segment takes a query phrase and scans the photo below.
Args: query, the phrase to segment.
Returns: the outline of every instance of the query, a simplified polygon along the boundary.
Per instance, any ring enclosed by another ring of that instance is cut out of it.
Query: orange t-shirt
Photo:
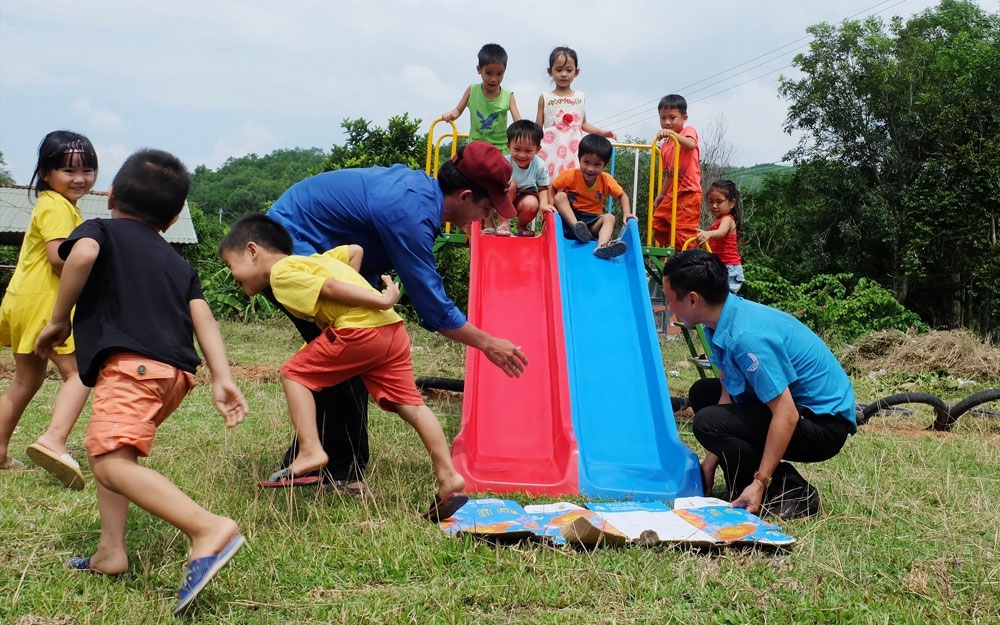
[[[593,186],[587,187],[582,172],[578,167],[560,172],[552,182],[551,186],[554,191],[565,191],[569,197],[570,205],[577,211],[594,214],[601,214],[605,212],[603,204],[608,197],[617,198],[623,194],[623,189],[611,175],[606,172],[600,172]]]
[[[679,134],[682,136],[692,138],[695,142],[695,147],[689,151],[681,146],[679,160],[678,185],[678,193],[701,191],[700,146],[698,134],[692,126],[684,126]],[[672,139],[665,139],[661,146],[661,156],[665,183],[662,191],[665,197],[671,197],[673,193],[673,174],[675,143]]]

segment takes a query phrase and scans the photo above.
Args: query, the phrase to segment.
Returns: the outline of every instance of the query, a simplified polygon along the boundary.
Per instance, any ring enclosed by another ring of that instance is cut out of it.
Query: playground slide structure
[[[530,361],[521,378],[509,378],[480,351],[469,347],[466,353],[466,376],[461,429],[451,446],[455,468],[466,477],[468,491],[522,492],[557,495],[577,492],[577,455],[570,417],[556,251],[552,240],[554,233],[551,217],[544,224],[541,235],[534,238],[479,236],[479,223],[473,225],[470,240],[471,253],[469,303],[469,321],[493,335],[515,340]]]
[[[629,250],[621,257],[608,261],[593,256],[594,243],[584,244],[563,238],[560,220],[556,220],[558,255],[562,288],[563,323],[566,335],[566,355],[573,428],[579,448],[579,492],[592,497],[649,500],[702,495],[701,476],[697,457],[678,437],[653,318],[636,221],[630,220],[622,233]]]
[[[465,393],[461,429],[451,449],[456,468],[467,478],[467,490],[559,495],[580,493],[599,498],[667,499],[702,494],[697,458],[679,439],[673,419],[649,298],[636,226],[631,222],[624,235],[630,250],[621,258],[606,262],[593,256],[594,243],[582,244],[563,238],[560,219],[548,214],[540,237],[528,238],[479,236],[477,224],[472,231],[469,309],[470,321],[495,336],[510,338],[522,347],[530,362],[522,378],[508,378],[479,351],[467,349]]]

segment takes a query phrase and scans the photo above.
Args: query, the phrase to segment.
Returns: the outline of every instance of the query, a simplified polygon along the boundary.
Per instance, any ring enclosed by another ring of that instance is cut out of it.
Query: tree
[[[785,130],[804,132],[801,142],[787,157],[800,164],[830,161],[840,165],[851,184],[861,185],[857,198],[858,232],[867,245],[885,245],[883,283],[890,285],[899,299],[935,326],[970,325],[987,333],[996,328],[1000,312],[1000,250],[995,236],[1000,215],[1000,16],[986,13],[972,2],[947,0],[905,22],[896,17],[886,26],[879,17],[835,25],[821,24],[807,29],[814,39],[809,52],[796,57],[794,64],[805,76],[798,80],[782,78],[780,93],[791,102]],[[817,237],[816,232],[802,231],[801,238]],[[825,190],[831,199],[838,191]]]
[[[10,172],[4,159],[2,151],[0,151],[0,184],[12,185],[16,184],[15,180]]]
[[[426,134],[419,134],[421,119],[409,119],[408,113],[389,118],[388,126],[384,129],[361,118],[355,120],[344,119],[341,125],[348,137],[344,145],[334,145],[330,153],[323,161],[318,171],[328,171],[349,168],[380,166],[389,166],[399,163],[414,169],[421,169],[426,158]]]
[[[203,165],[198,166],[193,173],[189,201],[203,211],[206,216],[217,216],[218,221],[228,223],[245,214],[263,212],[291,185],[309,176],[310,170],[319,166],[323,158],[323,152],[318,148],[294,148],[275,151],[262,157],[254,154],[229,159],[214,172]]]

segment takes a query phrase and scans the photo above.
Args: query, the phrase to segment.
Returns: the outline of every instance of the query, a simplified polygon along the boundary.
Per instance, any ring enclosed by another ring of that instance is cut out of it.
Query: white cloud
[[[209,156],[198,164],[203,163],[211,169],[221,166],[228,158],[244,156],[253,153],[261,155],[268,153],[281,146],[276,145],[275,137],[267,127],[253,122],[246,122],[236,133],[228,137],[219,138],[215,143]],[[195,164],[187,163],[192,170]]]
[[[73,102],[73,111],[84,118],[86,123],[103,130],[120,130],[124,125],[121,116],[116,113],[100,108],[94,106],[89,95],[75,99]]]

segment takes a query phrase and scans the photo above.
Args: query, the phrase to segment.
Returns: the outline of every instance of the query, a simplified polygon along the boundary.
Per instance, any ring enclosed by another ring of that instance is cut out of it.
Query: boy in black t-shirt
[[[162,474],[136,463],[139,456],[148,456],[157,426],[171,414],[194,384],[194,373],[200,361],[192,340],[195,333],[212,375],[212,400],[229,428],[240,423],[249,407],[232,379],[220,331],[203,296],[197,272],[160,236],[180,215],[190,184],[190,176],[178,158],[158,150],[141,150],[129,157],[115,176],[108,202],[113,218],[84,221],[58,248],[65,263],[51,320],[36,342],[36,353],[47,354],[69,336],[74,324],[81,381],[95,388],[85,445],[97,485],[97,495],[102,527],[99,544],[92,556],[69,559],[69,568],[108,575],[124,574],[129,566],[124,533],[130,501],[182,530],[191,540],[190,557],[174,611],[181,612],[245,543],[234,520],[205,511]],[[71,322],[70,311],[77,306]]]

